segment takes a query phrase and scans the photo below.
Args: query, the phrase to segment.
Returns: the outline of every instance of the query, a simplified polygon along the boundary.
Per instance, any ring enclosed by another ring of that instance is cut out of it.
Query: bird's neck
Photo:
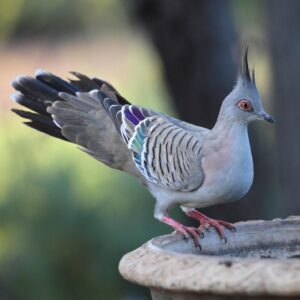
[[[246,118],[242,118],[237,116],[234,112],[232,108],[228,106],[226,97],[221,106],[217,120],[212,130],[214,132],[216,132],[220,131],[220,132],[237,131],[243,132],[247,134],[247,128],[248,122]]]
[[[221,115],[220,114],[217,120],[217,121],[211,131],[213,135],[218,135],[219,137],[223,136],[225,137],[229,135],[234,136],[236,136],[236,138],[243,136],[248,137],[247,123],[239,120],[236,120],[225,117]]]
[[[234,160],[237,165],[242,164],[248,171],[250,178],[253,171],[253,164],[250,143],[248,133],[248,127],[246,122],[240,122],[236,120],[231,120],[220,118],[218,120],[214,127],[211,131],[209,138],[216,149],[228,149],[228,151],[233,156]]]

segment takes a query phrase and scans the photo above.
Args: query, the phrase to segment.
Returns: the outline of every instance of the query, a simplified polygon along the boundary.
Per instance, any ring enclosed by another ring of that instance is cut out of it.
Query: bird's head
[[[271,123],[275,123],[273,119],[270,115],[266,113],[261,102],[260,97],[258,91],[256,87],[255,79],[254,70],[249,71],[248,60],[248,51],[246,48],[241,65],[241,70],[236,85],[232,91],[224,100],[222,104],[221,111],[222,117],[233,121],[237,121],[248,124],[250,122],[258,119],[265,120]]]

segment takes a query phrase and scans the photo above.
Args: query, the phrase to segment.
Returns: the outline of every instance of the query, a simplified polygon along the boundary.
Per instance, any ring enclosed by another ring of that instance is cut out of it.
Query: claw
[[[183,239],[187,242],[189,237],[189,235],[193,238],[195,246],[197,249],[201,249],[201,247],[199,241],[199,235],[198,228],[191,227],[185,226],[181,224],[175,220],[167,216],[164,216],[161,221],[169,225],[174,228],[177,232],[179,232],[183,235]]]
[[[219,220],[215,220],[215,221],[226,228],[230,230],[232,230],[232,229],[236,231],[235,227],[231,223]]]
[[[200,245],[200,244],[196,246],[197,251],[200,253],[202,249]]]
[[[229,229],[233,232],[236,232],[237,231],[235,227],[234,226],[231,228]]]
[[[194,209],[194,210],[188,212],[187,215],[199,221],[200,222],[199,231],[200,232],[202,232],[205,228],[208,232],[211,227],[214,227],[218,233],[224,243],[228,242],[225,236],[223,227],[224,227],[234,232],[236,231],[235,227],[230,223],[224,221],[211,219],[198,211]]]
[[[199,235],[197,229],[198,228],[184,226],[184,228],[192,237],[194,241],[195,247],[197,247],[195,248],[200,247],[199,239]]]

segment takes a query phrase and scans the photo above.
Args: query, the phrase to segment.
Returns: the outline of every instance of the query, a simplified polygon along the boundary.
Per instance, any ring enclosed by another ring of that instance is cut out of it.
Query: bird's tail
[[[98,78],[90,78],[77,72],[71,72],[77,79],[67,81],[62,79],[57,76],[42,70],[37,70],[35,74],[34,78],[27,76],[19,76],[13,81],[12,85],[18,92],[12,95],[12,99],[24,107],[30,109],[31,111],[20,109],[12,109],[12,111],[21,117],[27,119],[24,123],[25,125],[52,136],[64,140],[68,140],[62,133],[60,128],[54,123],[50,113],[46,109],[56,101],[64,101],[59,95],[60,92],[65,92],[74,96],[78,92],[88,92],[95,89],[100,90],[105,93],[109,98],[112,93],[121,105],[129,103],[116,91],[114,87],[105,81]]]
[[[120,110],[124,104],[130,104],[109,83],[97,78],[91,78],[76,72],[71,72],[77,79],[66,81],[48,72],[38,70],[34,78],[27,76],[19,76],[13,83],[13,87],[18,91],[12,97],[16,102],[30,110],[16,109],[12,109],[15,113],[23,118],[28,119],[23,123],[30,127],[57,138],[77,144],[83,150],[98,160],[113,168],[119,169],[136,176],[138,172],[131,158],[131,153],[123,141],[121,136],[115,126],[111,113]],[[108,112],[106,103],[113,104]]]

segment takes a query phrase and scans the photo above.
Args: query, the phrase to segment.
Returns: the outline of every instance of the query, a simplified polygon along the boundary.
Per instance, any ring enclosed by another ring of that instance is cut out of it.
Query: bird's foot
[[[210,218],[205,215],[194,209],[194,210],[188,212],[187,215],[199,221],[200,225],[198,229],[201,233],[202,232],[210,227],[214,227],[223,241],[226,242],[226,239],[223,227],[224,227],[232,231],[236,231],[236,230],[233,224],[223,221]]]
[[[190,235],[192,237],[196,248],[197,248],[200,252],[201,248],[199,240],[199,235],[201,234],[198,228],[186,226],[169,217],[170,216],[164,216],[161,221],[169,225],[177,231],[183,234],[185,240],[187,241]]]

